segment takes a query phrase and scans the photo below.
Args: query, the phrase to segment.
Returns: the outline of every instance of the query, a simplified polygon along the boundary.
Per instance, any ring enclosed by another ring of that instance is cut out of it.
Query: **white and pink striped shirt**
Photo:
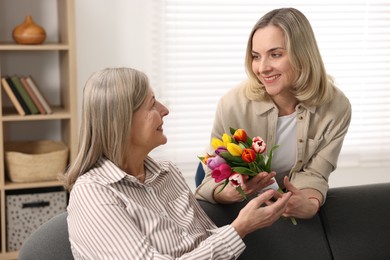
[[[181,173],[173,163],[167,161],[157,162],[149,157],[145,159],[146,176],[145,183],[141,183],[134,177],[125,173],[110,161],[106,159],[101,159],[94,168],[78,178],[70,194],[68,210],[68,218],[69,238],[75,259],[205,259],[235,259],[245,250],[245,245],[233,227],[229,225],[220,228],[216,227],[201,208],[197,202]]]

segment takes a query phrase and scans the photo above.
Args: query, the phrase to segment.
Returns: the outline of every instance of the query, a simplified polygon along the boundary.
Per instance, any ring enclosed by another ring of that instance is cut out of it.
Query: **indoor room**
[[[114,1],[70,0],[0,0],[0,54],[1,98],[0,155],[3,159],[0,166],[0,259],[43,259],[39,251],[48,251],[49,241],[66,242],[65,248],[56,248],[49,254],[56,259],[97,259],[98,252],[92,257],[72,239],[72,251],[68,237],[67,210],[74,179],[65,185],[60,176],[79,158],[80,138],[94,132],[84,124],[82,111],[84,88],[93,74],[104,69],[131,68],[145,74],[161,115],[158,131],[162,137],[144,157],[159,161],[171,161],[192,203],[202,202],[193,206],[219,227],[230,226],[252,196],[259,197],[263,190],[251,191],[241,200],[239,195],[245,195],[245,185],[231,188],[229,178],[224,178],[226,189],[238,190],[237,200],[219,203],[216,192],[206,196],[202,187],[217,185],[213,178],[214,169],[206,166],[210,151],[217,152],[212,139],[216,137],[227,147],[223,134],[230,135],[228,143],[239,143],[236,132],[228,132],[222,117],[224,112],[238,118],[227,122],[237,122],[242,107],[244,118],[257,101],[252,101],[245,108],[239,97],[223,104],[223,97],[252,77],[261,77],[255,71],[255,58],[265,58],[255,47],[256,30],[252,31],[257,21],[271,10],[290,7],[303,13],[311,25],[322,62],[337,89],[345,95],[346,105],[334,100],[326,115],[330,118],[326,126],[321,125],[325,117],[312,111],[320,110],[297,100],[293,115],[299,112],[300,104],[313,114],[312,121],[293,129],[298,137],[288,143],[289,151],[273,139],[265,151],[265,163],[270,160],[279,170],[278,160],[290,160],[287,176],[293,185],[291,193],[318,206],[313,214],[293,213],[280,213],[285,220],[277,220],[269,227],[259,229],[239,240],[246,245],[238,259],[268,258],[275,251],[275,259],[356,259],[385,259],[390,253],[384,241],[390,240],[390,209],[386,202],[390,197],[390,116],[390,108],[390,0],[269,1],[195,0],[118,0]],[[45,239],[22,248],[26,240],[43,225],[61,214],[61,224],[56,224],[62,237],[57,239],[44,233],[37,234]],[[146,252],[158,252],[158,256],[172,255],[160,252],[157,245],[142,230],[142,235],[125,238],[148,241]],[[259,135],[268,143],[271,134],[259,123],[259,132],[248,130],[240,149],[244,149],[246,140]],[[124,140],[105,122],[102,131],[106,131],[107,140]],[[290,186],[276,173],[274,180],[287,196]],[[231,173],[240,173],[239,185],[250,180],[247,170],[234,169]],[[171,214],[170,202],[157,211],[165,218]],[[299,172],[306,172],[309,183],[300,183]],[[173,182],[162,187],[161,192],[176,188]],[[209,259],[206,254],[200,254],[187,259]],[[273,159],[269,153],[273,144],[278,145]],[[280,238],[287,240],[280,251],[277,242]],[[314,68],[314,59],[311,52],[308,66]],[[311,132],[313,127],[324,130],[317,135]],[[311,243],[311,250],[302,246],[303,242]],[[299,74],[305,69],[291,65]],[[345,128],[330,136],[341,124]],[[329,111],[338,110],[339,119]],[[145,172],[144,182],[148,183],[149,173]],[[172,212],[181,210],[173,203]],[[214,252],[211,246],[201,252]],[[113,235],[102,231],[101,237]],[[256,248],[259,242],[267,249]],[[94,120],[85,115],[86,123]],[[146,116],[140,123],[147,126]],[[68,231],[77,233],[77,226]],[[258,37],[260,43],[268,37]],[[228,259],[229,255],[222,255],[220,259]],[[146,220],[149,213],[141,213]],[[91,106],[91,110],[104,109]],[[308,40],[300,34],[301,41]],[[286,239],[282,234],[292,235]]]

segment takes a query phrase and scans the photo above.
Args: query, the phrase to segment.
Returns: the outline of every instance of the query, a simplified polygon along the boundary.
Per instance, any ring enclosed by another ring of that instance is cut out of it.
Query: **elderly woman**
[[[269,191],[250,201],[231,224],[217,228],[200,207],[177,167],[170,161],[156,161],[147,155],[154,149],[168,141],[163,132],[163,118],[169,113],[168,109],[156,99],[145,74],[130,68],[109,68],[94,73],[87,82],[84,89],[82,120],[78,155],[65,175],[65,185],[70,191],[68,214],[69,237],[73,254],[76,259],[236,259],[246,247],[241,239],[254,230],[271,225],[278,219],[284,211],[291,194],[287,193],[273,204],[268,201],[274,196],[274,191]],[[262,206],[265,202],[270,206]]]

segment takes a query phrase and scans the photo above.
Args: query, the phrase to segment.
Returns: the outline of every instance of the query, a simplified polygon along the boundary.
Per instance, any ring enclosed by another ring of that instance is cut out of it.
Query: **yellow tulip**
[[[232,140],[231,136],[227,135],[229,134],[224,133],[222,136],[222,140],[224,144],[225,148],[227,145],[227,144],[232,142]]]
[[[211,144],[214,150],[216,150],[218,147],[223,146],[224,146],[224,145],[223,141],[217,138],[212,138],[212,140]]]
[[[233,143],[229,143],[228,145],[227,143],[227,149],[231,155],[236,156],[241,156],[243,151],[243,148],[238,145]]]

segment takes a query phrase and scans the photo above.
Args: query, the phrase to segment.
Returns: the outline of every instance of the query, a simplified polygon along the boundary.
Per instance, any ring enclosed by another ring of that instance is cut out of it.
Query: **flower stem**
[[[289,217],[293,225],[297,225],[297,222],[295,218],[293,217]],[[284,194],[283,190],[280,188],[278,188],[278,192],[282,194]]]
[[[297,225],[297,222],[295,218],[294,217],[290,217],[290,219],[293,224],[293,225]]]

